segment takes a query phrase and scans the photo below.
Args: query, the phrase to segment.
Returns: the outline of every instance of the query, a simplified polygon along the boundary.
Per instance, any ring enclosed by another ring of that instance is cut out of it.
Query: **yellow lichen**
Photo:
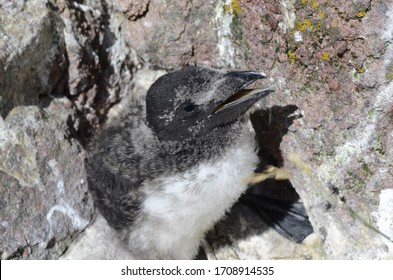
[[[296,30],[297,29],[300,31],[304,31],[308,28],[312,26],[312,22],[308,19],[304,19],[303,21],[299,21],[296,26]]]
[[[241,8],[239,0],[232,0],[230,4],[225,4],[224,7],[224,11],[229,15],[239,15],[241,12]]]
[[[239,15],[241,12],[241,7],[239,1],[240,0],[232,0],[231,2],[232,10],[234,14]]]
[[[288,53],[287,51],[289,61],[292,63],[296,62],[296,54],[290,50],[288,50]]]
[[[310,4],[312,9],[318,9],[320,6],[320,4],[315,0],[310,0]]]
[[[388,81],[393,81],[393,73],[390,72],[385,74],[385,79]]]
[[[359,18],[361,18],[365,16],[366,12],[366,10],[362,10],[360,11],[355,15]]]
[[[366,71],[365,68],[361,67],[358,67],[355,69],[357,73],[362,74]]]
[[[321,56],[321,60],[326,61],[330,58],[330,53],[326,52],[324,52]]]
[[[231,10],[231,6],[226,4],[224,6],[224,10],[226,14],[231,15],[232,14]]]
[[[317,14],[320,19],[324,18],[325,16],[324,12],[323,11],[319,11],[318,14]]]
[[[301,0],[301,3],[304,5],[308,3],[308,0]]]

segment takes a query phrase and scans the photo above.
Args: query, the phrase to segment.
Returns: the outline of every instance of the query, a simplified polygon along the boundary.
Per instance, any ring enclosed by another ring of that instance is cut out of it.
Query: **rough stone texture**
[[[87,189],[84,167],[85,152],[76,139],[77,120],[78,112],[75,108],[76,103],[66,98],[57,99],[61,96],[69,94],[68,76],[69,55],[66,51],[66,43],[70,41],[63,34],[65,25],[58,12],[45,1],[0,1],[0,79],[1,93],[0,112],[6,119],[1,118],[0,133],[0,251],[2,259],[16,258],[31,259],[56,259],[65,251],[72,241],[89,223],[94,212],[93,204]],[[26,107],[16,106],[37,105]]]
[[[120,33],[120,25],[124,18],[111,12],[112,8],[110,3],[98,0],[76,1],[52,0],[52,9],[59,13],[65,25],[64,34],[66,41],[67,56],[69,60],[67,92],[81,118],[76,128],[84,137],[90,135],[90,127],[98,127],[106,115],[108,109],[131,92],[132,86],[132,74],[136,67],[133,61],[136,61],[134,52],[129,48]]]
[[[127,15],[129,20],[136,20],[143,16],[147,13],[149,5],[150,0],[129,1],[125,0],[119,0],[113,2],[114,11],[122,13]]]
[[[52,92],[61,81],[68,66],[68,62],[65,53],[65,45],[64,38],[61,34],[64,26],[58,14],[51,12],[45,5],[45,1],[36,0],[30,1],[5,1],[1,0],[0,5],[0,109],[2,117],[5,117],[12,108],[19,105],[36,105],[42,101],[42,97]]]
[[[46,215],[51,206],[42,202],[46,187],[58,202],[68,196],[52,193],[63,177],[65,185],[81,190],[69,204],[88,222],[91,212],[90,203],[78,205],[86,186],[77,183],[83,176],[83,152],[69,134],[83,142],[107,119],[125,109],[135,95],[141,96],[151,83],[166,71],[190,64],[201,64],[215,67],[264,70],[270,78],[260,84],[275,84],[277,92],[268,97],[259,111],[260,134],[267,139],[259,144],[272,163],[287,168],[292,172],[291,181],[305,204],[316,234],[299,246],[282,239],[249,210],[239,205],[209,233],[207,239],[212,251],[210,257],[225,258],[393,259],[393,133],[393,19],[393,1],[365,0],[339,1],[313,0],[214,0],[210,1],[152,0],[82,0],[74,1],[62,0],[8,1],[0,0],[0,111],[4,118],[16,106],[34,105],[39,107],[16,108],[7,118],[0,131],[1,157],[6,159],[0,163],[0,209],[18,221],[18,226],[9,227],[2,216],[1,233],[2,257],[57,258],[81,228],[72,224],[71,219],[55,211],[52,216],[66,221],[72,230],[67,234],[60,233],[54,240],[50,240]],[[110,232],[99,218],[69,251],[64,258],[99,258],[111,245],[86,250],[87,246],[102,237],[102,232]],[[34,209],[36,223],[43,222],[35,234],[26,218],[30,212],[21,209]],[[31,201],[19,209],[9,205],[8,200],[25,202],[28,197]],[[61,166],[75,166],[77,176],[68,178],[69,171]],[[18,147],[11,145],[11,135],[21,134]],[[28,233],[26,241],[21,234],[9,237],[11,227],[13,232]],[[50,108],[59,108],[61,116],[54,116]],[[114,255],[129,258],[114,247]],[[39,147],[47,139],[48,152]],[[6,185],[20,190],[16,192],[7,192]],[[32,133],[23,131],[22,127],[31,128]],[[61,145],[70,145],[63,150]],[[54,166],[59,170],[56,176]]]
[[[210,65],[214,58],[218,53],[217,44],[218,38],[216,32],[212,31],[217,28],[217,8],[220,15],[223,11],[217,0],[210,1],[208,5],[205,1],[184,1],[178,0],[172,1],[154,0],[150,0],[148,6],[148,11],[145,11],[145,15],[139,19],[134,21],[123,21],[122,27],[125,38],[132,48],[134,48],[140,57],[143,63],[147,63],[155,67],[166,69],[172,69],[194,63]],[[118,3],[124,2],[119,0],[113,2]],[[136,1],[144,3],[147,1]]]
[[[77,234],[88,225],[94,212],[93,202],[88,192],[84,161],[85,154],[77,141],[66,134],[68,125],[67,120],[70,112],[64,108],[70,103],[66,100],[53,102],[48,109],[41,110],[34,106],[17,107],[10,112],[5,121],[0,118],[0,180],[1,184],[0,193],[0,229],[1,235],[0,250],[2,259],[56,259],[65,251]]]
[[[248,52],[250,59],[240,59],[239,64],[245,68],[256,68],[271,67],[270,75],[278,88],[276,95],[270,97],[269,104],[281,106],[296,105],[302,117],[296,120],[284,138],[275,158],[283,158],[283,164],[294,173],[291,181],[306,205],[315,230],[322,239],[328,258],[342,259],[393,258],[393,218],[392,214],[393,170],[391,153],[392,149],[392,119],[393,97],[391,73],[393,24],[391,16],[393,6],[391,1],[310,1],[281,1],[281,5],[273,1],[241,1],[244,16],[242,22],[244,31],[243,44],[238,47]],[[261,33],[263,38],[269,38],[268,43],[261,39]],[[278,9],[282,10],[279,15],[274,14]]]
[[[126,260],[135,259],[132,255],[121,243],[116,234],[115,230],[110,227],[102,216],[98,214],[96,219],[79,237],[77,241],[73,243],[64,255],[59,259],[70,260]]]

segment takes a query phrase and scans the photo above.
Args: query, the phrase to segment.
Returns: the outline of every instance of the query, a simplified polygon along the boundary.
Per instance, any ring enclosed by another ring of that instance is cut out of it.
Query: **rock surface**
[[[278,88],[283,94],[276,97],[271,104],[286,106],[290,104],[298,106],[302,116],[284,137],[280,147],[285,166],[293,172],[292,183],[305,203],[315,230],[322,239],[328,258],[347,259],[393,258],[393,212],[388,213],[386,209],[392,206],[391,196],[393,192],[392,138],[393,124],[391,111],[393,107],[393,83],[389,76],[392,53],[393,22],[391,16],[393,6],[391,1],[348,1],[344,4],[322,1],[296,1],[292,10],[286,10],[294,19],[291,29],[286,30],[287,62],[285,66],[278,62],[272,70],[271,75],[279,81]]]
[[[68,66],[68,62],[65,51],[65,41],[62,32],[64,25],[58,14],[50,11],[45,5],[45,1],[35,0],[31,1],[0,1],[0,13],[1,17],[0,32],[0,77],[0,86],[1,90],[0,99],[0,110],[2,117],[5,117],[12,108],[19,105],[36,105],[43,101],[43,97],[49,94],[56,88],[63,78]]]
[[[64,255],[63,254],[60,259],[69,260],[125,260],[135,259],[129,251],[123,247],[118,238],[115,231],[108,225],[106,221],[101,215],[97,215],[96,219],[79,237],[70,247]]]
[[[104,121],[127,107],[133,96],[143,94],[155,79],[167,71],[191,64],[200,64],[214,67],[264,70],[270,78],[265,84],[275,84],[277,92],[268,97],[258,113],[258,133],[264,140],[260,144],[270,163],[287,168],[292,174],[291,181],[306,207],[316,234],[301,245],[285,240],[270,229],[249,209],[239,205],[207,235],[212,257],[220,258],[393,259],[393,38],[392,1],[356,0],[342,2],[319,0],[214,0],[210,1],[148,0],[125,1],[121,0],[64,0],[0,1],[0,102],[0,111],[3,118],[0,137],[0,194],[1,246],[2,258],[58,258],[80,231],[88,225],[93,211],[90,198],[86,193],[83,162],[84,151],[72,136],[84,143]],[[105,223],[98,218],[63,258],[100,258],[101,250],[81,254],[89,240],[102,238],[99,228],[105,228]],[[81,219],[79,224],[69,212],[53,211],[51,220],[65,222],[56,233],[49,225],[47,218],[50,208],[60,202],[68,203]],[[128,259],[128,255],[114,248],[115,255]],[[64,183],[64,193],[58,193],[61,179]],[[15,207],[13,201],[24,201],[21,208]],[[77,190],[72,198],[69,191]],[[36,224],[43,225],[33,230]]]
[[[0,250],[2,259],[57,259],[67,248],[75,238],[89,223],[94,213],[93,201],[88,192],[84,167],[85,154],[78,142],[67,134],[67,119],[70,112],[64,108],[69,101],[64,100],[51,103],[49,108],[42,110],[34,106],[16,107],[10,112],[5,120],[0,120],[0,180],[1,184],[0,193],[0,227],[1,237]]]

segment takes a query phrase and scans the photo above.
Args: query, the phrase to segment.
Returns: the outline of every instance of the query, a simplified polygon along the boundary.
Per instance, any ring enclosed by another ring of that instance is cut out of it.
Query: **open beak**
[[[237,92],[231,96],[224,102],[218,105],[215,109],[214,114],[216,114],[222,111],[225,111],[242,107],[242,111],[246,111],[255,103],[259,100],[265,97],[276,90],[273,86],[264,88],[248,89],[243,89]]]
[[[233,84],[234,91],[227,99],[220,103],[216,105],[213,111],[213,115],[220,115],[230,117],[227,115],[233,115],[238,116],[243,114],[256,102],[274,91],[276,89],[273,87],[260,88],[252,89],[244,89],[249,85],[258,80],[266,78],[266,76],[263,72],[255,71],[234,71],[229,73],[225,76],[229,83]]]
[[[210,115],[207,116],[209,127],[215,127],[224,126],[237,120],[247,112],[255,103],[275,90],[273,86],[262,88],[246,89],[249,85],[258,80],[266,77],[265,73],[254,71],[234,71],[226,74],[225,76],[227,88],[221,90],[223,91],[222,96],[226,96],[219,102],[215,102],[211,108]]]

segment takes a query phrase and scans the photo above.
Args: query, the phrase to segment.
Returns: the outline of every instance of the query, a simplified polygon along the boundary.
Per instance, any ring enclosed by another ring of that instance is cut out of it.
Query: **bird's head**
[[[224,71],[192,66],[163,76],[152,85],[147,94],[146,101],[146,116],[148,125],[161,141],[181,141],[187,139],[196,139],[207,136],[214,131],[226,131],[257,101],[274,91],[273,87],[254,89],[244,89],[249,85],[259,79],[265,78],[265,73],[254,71]]]

